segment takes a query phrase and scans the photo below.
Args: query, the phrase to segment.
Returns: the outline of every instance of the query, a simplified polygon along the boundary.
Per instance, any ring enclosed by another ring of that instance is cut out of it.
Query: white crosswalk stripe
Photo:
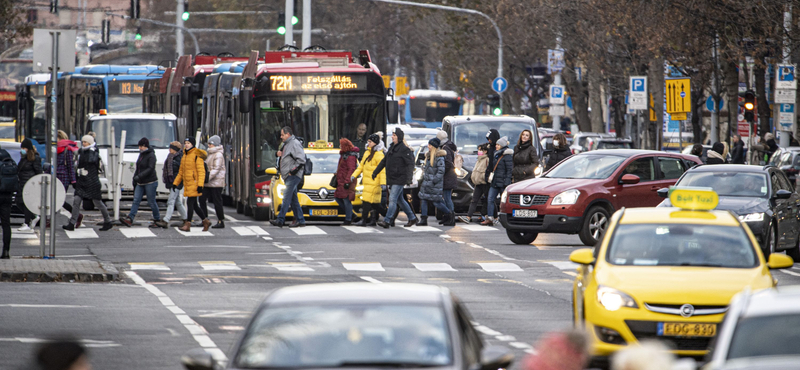
[[[39,237],[37,234],[33,233],[13,232],[12,233],[12,239],[38,239]]]
[[[166,271],[170,271],[170,268],[162,263],[129,263],[131,270],[149,270]]]
[[[67,236],[71,239],[80,239],[99,238],[96,232],[91,228],[87,228],[83,229],[78,229],[71,231],[65,230]]]
[[[236,270],[241,270],[241,268],[237,266],[234,262],[230,261],[202,261],[198,262],[204,270],[213,271]]]
[[[307,226],[305,227],[292,228],[289,230],[292,230],[295,234],[300,235],[321,235],[328,234],[317,226]]]
[[[404,229],[413,232],[442,232],[442,230],[432,226],[412,226],[414,227],[402,228]]]
[[[279,263],[270,263],[271,266],[275,268],[279,271],[287,271],[291,272],[304,271],[314,271],[314,269],[307,265],[303,263],[295,262],[283,263]]]
[[[458,271],[446,263],[413,263],[416,269],[424,272],[441,271]]]
[[[342,263],[343,267],[347,270],[352,271],[385,271],[381,264],[376,262],[355,262],[351,263]]]
[[[236,227],[231,227],[235,232],[241,236],[266,236],[270,235],[268,232],[259,226],[240,226]]]
[[[155,237],[157,236],[148,228],[144,227],[138,227],[136,228],[121,228],[120,231],[125,237],[130,238]]]
[[[468,225],[459,225],[458,227],[465,230],[477,232],[488,231],[498,231],[498,229],[494,227],[475,224],[472,224]]]
[[[362,234],[375,233],[379,234],[383,232],[373,227],[346,226],[343,226],[343,228],[352,232],[356,234]]]
[[[579,265],[573,262],[569,261],[541,261],[553,266],[562,270],[573,270],[580,266]]]
[[[500,262],[478,262],[477,264],[481,266],[482,269],[488,272],[520,272],[525,271],[520,267],[514,263]]]

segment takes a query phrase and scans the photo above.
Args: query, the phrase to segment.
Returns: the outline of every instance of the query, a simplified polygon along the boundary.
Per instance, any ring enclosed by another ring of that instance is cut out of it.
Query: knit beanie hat
[[[442,130],[441,130],[439,131],[438,131],[436,136],[440,141],[444,141],[447,140],[448,136],[447,132]]]
[[[441,143],[440,139],[436,138],[433,138],[428,141],[428,145],[430,145],[434,147],[435,148],[439,148],[441,144]]]
[[[509,142],[508,143],[508,138],[504,136],[505,137],[501,137],[497,142],[498,145],[500,145],[500,147],[504,147],[508,146]]]
[[[375,134],[371,134],[368,138],[368,141],[372,141],[373,143],[378,144],[380,143],[380,139],[379,135]]]
[[[143,147],[148,147],[149,149],[149,140],[145,137],[144,137],[140,139],[138,143],[138,146]]]
[[[187,137],[184,141],[184,142],[188,142],[187,141],[191,143],[192,147],[194,147],[196,146],[196,142],[195,138],[191,137]]]
[[[219,146],[220,146],[221,142],[221,138],[217,135],[215,135],[210,138],[209,138],[208,142],[210,145]]]
[[[90,135],[84,135],[81,140],[90,144],[90,145],[95,143],[94,137]]]
[[[23,140],[21,144],[21,148],[23,148],[31,150],[33,149],[33,145],[31,140],[27,138]]]

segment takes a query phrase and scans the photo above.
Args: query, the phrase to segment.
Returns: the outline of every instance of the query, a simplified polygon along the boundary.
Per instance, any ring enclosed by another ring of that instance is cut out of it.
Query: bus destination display
[[[144,86],[144,81],[123,81],[115,83],[119,85],[118,94],[122,95],[137,94],[143,94]],[[110,88],[110,92],[115,90]]]
[[[306,74],[302,75],[273,75],[269,77],[271,91],[276,92],[316,92],[339,91],[362,91],[366,90],[366,76],[362,75],[319,74]]]

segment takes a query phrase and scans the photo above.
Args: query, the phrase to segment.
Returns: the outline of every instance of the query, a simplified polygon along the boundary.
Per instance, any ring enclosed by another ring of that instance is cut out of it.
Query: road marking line
[[[203,232],[201,227],[191,227],[189,232],[186,232],[181,230],[177,227],[173,228],[184,236],[214,236],[210,231]]]
[[[73,231],[65,230],[67,236],[71,239],[80,239],[99,238],[98,234],[91,228],[84,229],[78,229]]]
[[[365,276],[360,276],[361,279],[369,282],[379,284],[384,282],[378,280],[371,277]]]
[[[573,271],[562,271],[562,273],[575,277],[577,277],[577,272]]]
[[[522,350],[528,349],[532,349],[532,346],[529,344],[522,342],[513,342],[509,343],[509,345],[515,348],[520,349],[524,349]]]
[[[573,270],[577,269],[580,265],[570,261],[540,261],[551,265],[562,270]]]
[[[488,272],[520,272],[525,271],[517,265],[513,263],[478,263],[482,268],[484,270]]]
[[[298,235],[321,235],[328,234],[317,226],[307,226],[305,227],[301,227],[293,228],[289,229],[291,230]]]
[[[412,227],[404,227],[404,229],[413,232],[441,232],[443,231],[435,227],[429,226],[414,226]]]
[[[148,228],[139,227],[135,228],[129,228],[121,228],[120,231],[125,237],[130,238],[153,237],[157,236]]]
[[[0,307],[24,308],[89,308],[94,306],[78,305],[59,305],[37,304],[0,304]]]
[[[234,262],[230,261],[199,261],[198,264],[200,264],[204,270],[212,271],[229,270],[241,270],[241,268],[237,266]]]
[[[491,336],[499,336],[504,334],[487,327],[483,325],[478,325],[474,328],[478,331],[486,335]]]
[[[458,227],[466,230],[479,232],[482,231],[497,231],[498,229],[494,227],[481,225],[462,225],[458,226]]]
[[[175,305],[166,295],[153,285],[148,283],[135,272],[131,271],[125,271],[126,275],[133,280],[136,284],[145,288],[150,292],[157,296],[163,305],[172,312],[175,316],[186,328],[197,342],[202,347],[218,361],[227,361],[227,357],[225,356],[224,352],[219,349],[211,338],[207,335],[205,330]],[[158,291],[163,297],[153,292]],[[182,313],[175,313],[178,309]]]
[[[513,336],[509,335],[497,335],[499,336],[495,336],[495,339],[502,341],[514,341],[517,339]]]
[[[32,233],[26,233],[18,232],[14,231],[16,232],[12,232],[12,239],[36,239],[40,238],[36,234]]]
[[[259,226],[236,226],[231,228],[241,236],[266,236],[270,235],[268,232]]]
[[[800,273],[794,272],[795,271],[779,270],[782,272],[786,274],[796,276],[800,276]]]
[[[342,227],[356,234],[381,233],[383,232],[375,228],[370,227],[348,226],[344,226]]]
[[[446,263],[412,263],[418,270],[426,272],[437,271],[458,271]]]
[[[279,271],[315,271],[314,269],[303,263],[293,262],[288,262],[284,263],[278,262],[269,263],[270,266],[275,268]]]
[[[451,238],[451,236],[447,234],[442,234],[438,236],[441,238],[447,239]]]
[[[350,263],[342,263],[343,267],[347,270],[354,271],[385,271],[381,264],[382,263],[368,262],[352,262]]]
[[[151,270],[164,271],[168,271],[171,269],[167,266],[166,266],[161,262],[154,262],[150,263],[129,263],[131,270]]]
[[[122,345],[112,341],[108,341],[85,339],[81,339],[83,340],[79,340],[85,347],[94,348],[99,348],[118,347]],[[9,342],[32,343],[45,343],[50,341],[53,339],[29,338],[24,337],[4,338],[0,337],[0,342]]]

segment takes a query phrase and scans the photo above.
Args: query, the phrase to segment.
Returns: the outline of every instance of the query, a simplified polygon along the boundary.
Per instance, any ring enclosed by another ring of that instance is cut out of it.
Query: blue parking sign
[[[632,77],[631,80],[631,85],[630,87],[632,92],[646,92],[646,78],[642,77],[641,78],[637,77]]]

